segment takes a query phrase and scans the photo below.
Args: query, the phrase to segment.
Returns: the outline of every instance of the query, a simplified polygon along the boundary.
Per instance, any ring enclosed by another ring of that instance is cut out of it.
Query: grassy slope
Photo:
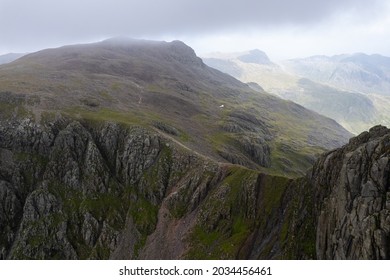
[[[12,96],[25,96],[19,102],[37,121],[60,114],[97,121],[107,120],[152,127],[155,122],[161,122],[174,128],[181,133],[171,136],[189,148],[215,160],[224,161],[218,154],[218,150],[226,149],[242,157],[242,152],[235,141],[243,136],[247,136],[246,132],[237,133],[223,131],[222,126],[233,112],[247,112],[266,124],[272,136],[267,141],[271,149],[272,166],[266,169],[253,162],[258,169],[273,173],[291,176],[301,174],[311,165],[314,155],[344,142],[350,135],[334,122],[304,109],[297,105],[266,94],[257,93],[245,85],[232,78],[204,65],[191,49],[179,42],[170,43],[137,41],[115,42],[110,41],[96,44],[65,47],[58,49],[47,50],[26,56],[15,62],[0,67],[0,92],[10,92]],[[2,106],[8,106],[9,102],[8,98],[2,98]],[[249,137],[258,137],[253,132]]]

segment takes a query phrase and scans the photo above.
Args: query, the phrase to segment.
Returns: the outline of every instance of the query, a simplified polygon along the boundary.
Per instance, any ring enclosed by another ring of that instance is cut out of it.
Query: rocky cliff
[[[287,244],[287,253],[291,253],[289,247],[294,239],[300,244],[311,247],[317,259],[390,259],[390,166],[389,162],[390,154],[390,130],[382,126],[375,126],[368,131],[350,139],[349,143],[341,148],[326,153],[320,157],[304,179],[297,180],[298,192],[293,194],[292,199],[298,202],[294,215],[290,223],[296,225],[289,228],[288,233],[292,238]],[[295,236],[296,232],[301,233]]]
[[[318,213],[318,222],[316,238],[317,257],[321,259],[389,259],[390,255],[390,164],[389,160],[390,154],[390,130],[381,126],[376,126],[369,131],[351,139],[348,145],[342,148],[324,155],[316,164],[311,175],[311,180],[319,195],[319,202],[322,203]]]
[[[284,178],[265,175],[240,166],[216,163],[200,156],[164,138],[158,133],[138,127],[123,126],[113,123],[101,123],[79,122],[60,118],[53,122],[37,124],[28,119],[21,121],[2,123],[0,127],[0,195],[1,259],[74,259],[145,258],[149,259],[192,258],[215,258],[282,257],[282,251],[277,249],[279,242],[278,232],[281,225],[278,220],[283,193],[292,181]]]
[[[351,140],[349,144],[322,156],[307,177],[294,180],[260,173],[237,165],[222,164],[203,157],[173,142],[158,131],[108,122],[76,121],[60,117],[55,120],[38,124],[28,119],[0,123],[0,258],[5,259],[169,259],[186,258],[195,259],[272,258],[379,259],[389,258],[389,222],[390,218],[389,171],[390,131],[383,127],[377,127]]]

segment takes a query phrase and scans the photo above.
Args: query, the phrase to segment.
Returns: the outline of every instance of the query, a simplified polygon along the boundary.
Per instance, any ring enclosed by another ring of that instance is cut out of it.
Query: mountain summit
[[[266,54],[266,53],[257,49],[253,50],[252,50],[245,54],[243,54],[237,57],[237,59],[241,61],[246,63],[263,64],[267,65],[272,64],[272,63]]]
[[[255,92],[248,86],[231,77],[205,65],[192,49],[180,41],[162,42],[121,38],[115,38],[98,43],[63,47],[55,49],[50,49],[27,55],[17,61],[0,67],[0,83],[2,91],[7,93],[2,100],[7,104],[14,104],[18,100],[20,106],[37,120],[45,119],[48,114],[85,118],[95,120],[110,120],[142,125],[155,128],[175,139],[188,148],[218,161],[240,164],[252,168],[269,168],[274,172],[284,173],[292,175],[301,173],[312,164],[314,153],[339,146],[347,140],[350,134],[333,121],[305,109],[291,102],[287,102],[267,94]],[[282,154],[278,152],[282,147],[289,152]]]

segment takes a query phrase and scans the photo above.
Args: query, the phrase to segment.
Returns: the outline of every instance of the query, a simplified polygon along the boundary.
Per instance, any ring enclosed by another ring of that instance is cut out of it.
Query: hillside
[[[187,148],[213,160],[243,165],[247,167],[287,176],[302,174],[312,165],[315,155],[327,149],[335,148],[346,142],[350,134],[333,121],[296,105],[265,93],[259,94],[246,85],[231,77],[207,66],[195,54],[193,50],[181,42],[175,41],[170,43],[116,38],[98,43],[50,49],[27,55],[13,63],[0,66],[1,103],[4,108],[13,108],[12,116],[33,118],[36,122],[44,122],[59,115],[92,121],[112,121],[157,129],[162,134],[178,142]]]
[[[240,59],[243,53],[231,54],[210,54],[204,59],[205,63],[233,76],[246,83],[255,82],[267,91],[284,99],[290,100],[316,112],[335,120],[351,132],[357,134],[377,124],[390,125],[390,120],[387,113],[390,100],[386,95],[372,94],[367,94],[363,92],[357,92],[358,88],[351,86],[345,86],[346,83],[353,85],[365,83],[364,74],[359,74],[344,77],[344,85],[332,82],[328,79],[336,68],[336,62],[330,62],[331,58],[321,56],[305,59],[284,61],[280,65],[273,63],[268,59],[268,63],[261,63],[245,62]],[[343,63],[337,66],[341,69],[348,69]],[[366,73],[370,67],[366,66]],[[264,58],[264,53],[260,56]],[[345,56],[344,61],[348,61]]]

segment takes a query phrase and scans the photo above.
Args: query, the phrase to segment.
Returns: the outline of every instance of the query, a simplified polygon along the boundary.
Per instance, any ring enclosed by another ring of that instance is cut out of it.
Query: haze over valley
[[[316,56],[300,59],[293,59],[282,61],[277,64],[271,61],[265,53],[259,50],[253,50],[248,52],[234,53],[216,53],[203,56],[205,63],[213,67],[231,75],[244,82],[248,83],[255,82],[268,92],[272,93],[284,99],[293,101],[305,107],[335,120],[354,134],[358,134],[376,124],[390,125],[390,118],[388,114],[390,102],[390,58],[379,55],[353,54],[329,57],[325,56]]]

